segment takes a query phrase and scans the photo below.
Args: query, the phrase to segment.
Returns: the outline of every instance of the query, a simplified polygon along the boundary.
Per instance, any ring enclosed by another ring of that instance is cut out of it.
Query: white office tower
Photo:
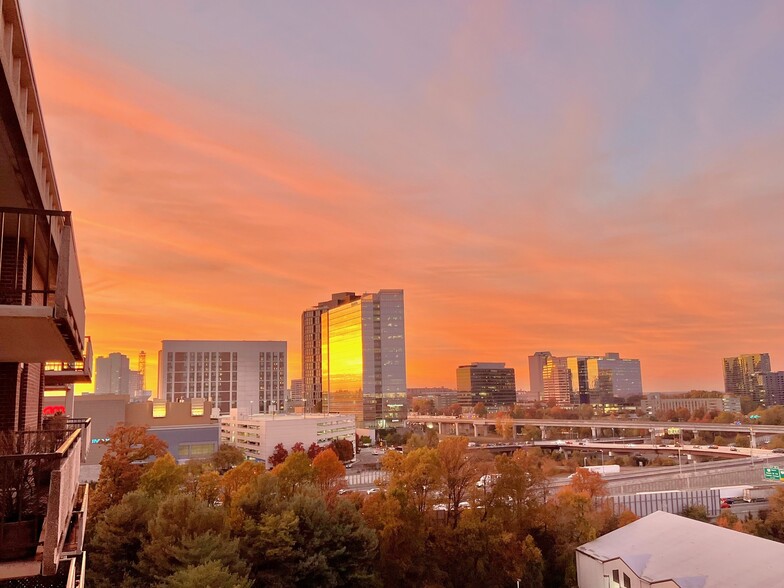
[[[228,414],[233,407],[252,413],[275,413],[283,410],[287,386],[287,343],[283,341],[170,341],[162,341],[163,346],[159,359],[158,397],[173,402],[188,398],[201,398],[210,400],[219,410],[220,414]]]

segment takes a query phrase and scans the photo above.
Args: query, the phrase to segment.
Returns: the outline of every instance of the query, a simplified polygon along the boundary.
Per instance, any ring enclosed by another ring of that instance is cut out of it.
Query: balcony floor
[[[39,306],[0,305],[0,362],[43,363],[50,361],[74,361],[74,356],[55,321],[52,307]]]

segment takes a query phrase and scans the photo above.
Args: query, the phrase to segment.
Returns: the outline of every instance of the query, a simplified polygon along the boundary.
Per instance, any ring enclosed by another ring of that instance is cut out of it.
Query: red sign
[[[43,408],[42,412],[43,416],[52,416],[60,414],[65,414],[65,406],[49,406],[44,408]]]

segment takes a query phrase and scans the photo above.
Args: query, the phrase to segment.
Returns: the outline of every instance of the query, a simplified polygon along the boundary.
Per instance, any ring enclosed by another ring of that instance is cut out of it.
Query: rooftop
[[[673,581],[683,588],[733,588],[739,586],[781,586],[781,572],[775,564],[784,558],[784,544],[668,513],[658,511],[617,530],[579,547],[578,551],[602,562],[620,558],[641,578],[649,582]]]

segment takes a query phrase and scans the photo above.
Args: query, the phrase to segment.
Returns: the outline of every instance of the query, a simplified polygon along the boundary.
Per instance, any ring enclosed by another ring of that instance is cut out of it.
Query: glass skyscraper
[[[406,416],[406,380],[403,290],[381,290],[377,293],[367,293],[352,300],[352,297],[320,314],[322,408],[326,412],[356,415],[358,428],[375,429],[401,425]]]

